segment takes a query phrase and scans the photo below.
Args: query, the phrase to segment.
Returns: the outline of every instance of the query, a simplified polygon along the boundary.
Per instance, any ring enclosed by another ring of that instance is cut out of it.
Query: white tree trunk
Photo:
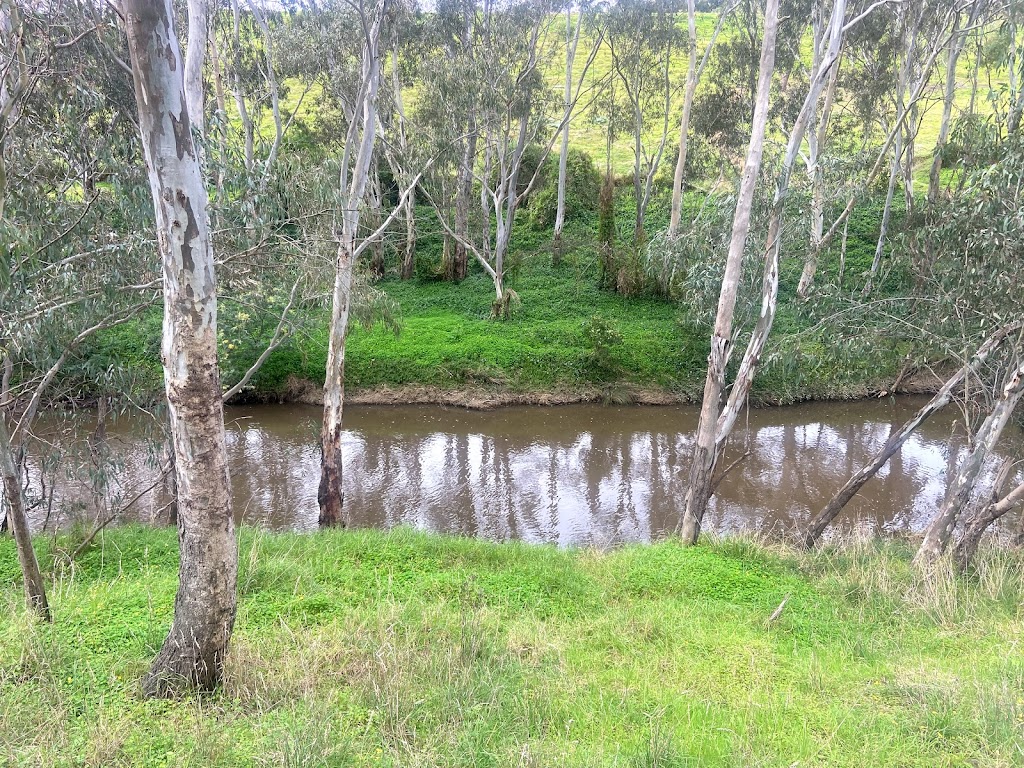
[[[808,149],[808,158],[807,165],[812,187],[810,245],[796,293],[801,298],[805,298],[809,295],[818,267],[818,261],[824,229],[824,213],[825,199],[824,176],[821,165],[821,160],[828,134],[828,128],[837,85],[840,63],[838,60],[831,70],[820,115],[818,115],[817,104],[813,105],[807,139]],[[814,71],[820,66],[823,32],[819,19],[815,36],[815,54]]]
[[[930,172],[927,199],[929,210],[937,199],[939,191],[942,166],[942,155],[948,142],[952,111],[956,93],[957,64],[966,42],[968,32],[960,30],[961,17],[958,13],[954,21],[953,33],[950,42],[946,70],[945,90],[940,128],[935,148]],[[980,0],[974,4],[967,22],[968,29],[974,26],[982,4]]]
[[[891,217],[896,185],[901,166],[900,157],[902,150],[902,136],[898,133],[893,148],[893,154],[887,191],[876,247],[872,263],[862,294],[863,299],[868,297],[873,289],[874,281],[879,271],[886,241],[888,236],[888,230]]]
[[[717,452],[717,424],[732,338],[733,318],[741,274],[744,251],[750,224],[754,194],[761,166],[769,106],[770,89],[775,60],[775,50],[778,25],[779,0],[767,0],[764,29],[751,135],[734,217],[725,273],[723,277],[708,363],[708,369],[699,424],[691,464],[690,475],[679,532],[685,542],[696,543],[709,496]]]
[[[968,377],[976,373],[982,364],[1006,337],[1009,333],[1020,329],[1022,323],[1015,323],[1001,329],[982,344],[967,363],[957,371],[915,415],[889,436],[886,442],[867,464],[851,477],[826,505],[809,522],[803,536],[803,544],[809,548],[814,547],[826,529],[846,505],[892,456],[896,454],[923,423],[949,403],[954,394]]]
[[[1002,433],[1014,410],[1024,394],[1024,364],[1020,364],[1010,373],[990,413],[976,433],[974,439],[974,448],[961,464],[949,489],[945,500],[929,525],[914,561],[917,566],[926,567],[937,561],[945,552],[959,518],[976,485],[986,460]]]
[[[954,546],[954,560],[958,568],[963,571],[969,567],[975,556],[983,535],[992,524],[1015,508],[1024,498],[1024,483],[1020,483],[1002,498],[994,498],[992,502],[979,508],[966,522],[964,533]],[[1012,458],[1004,466],[1008,471],[1013,465]],[[1003,484],[997,481],[997,493]]]
[[[574,32],[572,25],[572,6],[566,6],[566,68],[563,101],[566,118],[562,133],[560,150],[556,213],[554,233],[555,262],[559,261],[561,254],[561,242],[565,219],[565,203],[570,124],[569,116],[573,105],[572,91],[573,81],[573,66],[582,25],[582,13]]]
[[[357,117],[350,124],[341,165],[340,194],[342,230],[339,241],[332,299],[332,312],[324,391],[324,410],[321,434],[321,476],[318,491],[320,511],[319,523],[322,528],[343,525],[343,471],[341,442],[343,410],[345,353],[350,311],[352,274],[360,216],[359,207],[365,193],[376,139],[377,121],[377,99],[381,69],[380,38],[383,24],[385,3],[381,0],[373,8],[373,18],[367,22],[368,37],[364,42],[362,57],[363,97]],[[351,159],[356,143],[354,164]]]
[[[209,7],[208,0],[188,0],[188,34],[185,64],[185,90],[186,106],[194,128],[198,131],[199,135],[205,137],[205,125],[203,71],[209,31]]]
[[[777,300],[783,214],[788,185],[813,109],[819,99],[827,77],[837,61],[843,36],[846,0],[835,0],[829,27],[829,45],[825,56],[813,73],[810,87],[790,135],[775,195],[766,243],[761,312],[752,334],[724,409],[720,405],[728,357],[728,346],[742,260],[742,241],[739,246],[739,257],[732,285],[727,288],[729,268],[723,281],[722,295],[729,293],[728,324],[722,323],[725,333],[720,332],[717,320],[698,432],[680,532],[685,543],[696,543],[705,511],[714,487],[713,475],[722,450],[749,393],[774,321]],[[768,88],[763,95],[759,81],[757,109],[767,109]],[[772,2],[766,12],[766,41],[769,21],[777,25],[777,6],[770,15]],[[745,229],[749,228],[750,209],[748,205]],[[716,356],[715,342],[723,350]],[[730,262],[734,253],[730,246]]]
[[[141,137],[155,209],[159,252],[163,263],[164,319],[162,355],[177,475],[180,558],[179,584],[171,630],[142,684],[146,695],[169,695],[181,685],[210,689],[219,683],[236,611],[237,542],[231,509],[217,352],[217,309],[214,259],[208,224],[208,203],[185,100],[182,60],[170,1],[123,0],[132,63]]]
[[[244,140],[244,159],[246,170],[251,173],[253,169],[254,155],[255,130],[252,119],[246,106],[241,74],[243,65],[242,56],[241,23],[241,13],[238,0],[231,0],[233,20],[232,61],[232,89],[239,117],[242,124]]]
[[[688,39],[689,44],[687,77],[684,96],[684,102],[680,124],[678,157],[674,174],[671,210],[668,237],[673,238],[677,235],[681,221],[684,180],[688,149],[688,135],[691,110],[697,84],[697,42],[695,0],[687,0]],[[713,45],[714,40],[709,45]]]

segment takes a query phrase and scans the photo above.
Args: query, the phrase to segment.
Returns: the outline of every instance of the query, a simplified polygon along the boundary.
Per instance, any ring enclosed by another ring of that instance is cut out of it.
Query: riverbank
[[[426,279],[407,281],[388,279],[377,284],[392,303],[401,330],[382,324],[352,327],[346,349],[346,396],[349,402],[400,404],[427,403],[481,407],[505,405],[592,402],[655,404],[699,402],[703,390],[711,327],[681,304],[648,296],[625,296],[601,289],[587,253],[571,254],[556,268],[540,245],[526,253],[511,284],[522,302],[511,320],[499,321],[489,317],[493,288],[487,276],[474,274],[460,284]],[[856,335],[837,341],[841,331],[821,322],[818,308],[789,297],[780,307],[776,327],[751,395],[752,405],[777,405],[809,400],[848,400],[894,392],[923,393],[936,387],[924,352],[911,340],[895,336],[880,344]],[[297,329],[267,360],[235,402],[320,402],[328,342],[327,313],[322,306],[309,306],[294,317]],[[131,391],[135,400],[157,397],[163,388],[159,356],[161,314],[158,310],[105,334],[86,352],[91,365],[112,371],[121,382],[114,391]],[[238,380],[269,343],[277,318],[265,318],[258,328],[248,312],[226,299],[222,304],[220,353],[225,387]]]
[[[0,762],[17,766],[503,766],[546,765],[589,766],[890,766],[1017,765],[1024,748],[1024,669],[1020,657],[1024,561],[1019,553],[989,552],[976,576],[920,583],[909,566],[910,549],[898,543],[872,544],[807,555],[735,538],[688,549],[671,542],[599,552],[446,538],[412,532],[342,531],[302,536],[242,531],[238,620],[223,691],[198,699],[154,703],[139,699],[136,682],[169,624],[176,584],[176,538],[173,530],[130,527],[104,532],[73,566],[59,567],[51,585],[56,623],[37,625],[24,616],[12,542],[0,539]],[[71,540],[40,539],[36,543],[45,565]]]

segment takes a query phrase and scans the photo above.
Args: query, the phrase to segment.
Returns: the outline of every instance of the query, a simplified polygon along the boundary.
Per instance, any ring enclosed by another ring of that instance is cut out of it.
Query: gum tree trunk
[[[964,571],[968,569],[977,552],[982,536],[992,524],[1009,512],[1024,499],[1024,483],[1019,484],[1011,491],[1001,498],[996,497],[1004,483],[996,481],[996,494],[991,502],[975,511],[968,520],[963,534],[954,547],[954,560],[959,570]],[[1000,478],[1001,481],[1013,466],[1012,460],[1007,460]]]
[[[945,91],[940,126],[929,177],[929,183],[927,197],[928,208],[930,209],[936,200],[939,192],[942,164],[942,155],[948,141],[953,103],[955,98],[957,65],[967,34],[960,34],[959,29],[961,20],[959,14],[955,20],[947,61]]]
[[[203,67],[207,47],[209,28],[209,11],[208,0],[190,0],[188,8],[188,35],[185,62],[185,95],[187,109],[194,128],[205,138],[205,129]]]
[[[765,247],[761,309],[724,408],[720,404],[728,361],[732,319],[741,268],[744,243],[749,226],[751,200],[744,200],[742,189],[740,200],[745,202],[743,239],[737,243],[735,225],[723,284],[704,397],[680,532],[684,543],[695,544],[699,536],[702,520],[714,488],[713,477],[719,457],[752,386],[774,320],[778,295],[782,224],[788,185],[813,108],[820,97],[827,76],[837,62],[843,37],[846,0],[835,0],[829,25],[829,45],[825,56],[813,71],[810,87],[791,131],[775,194]],[[778,4],[769,1],[765,18],[765,42],[771,36],[773,44],[778,22]],[[769,86],[759,81],[755,123],[756,132],[758,111],[767,111]],[[728,316],[723,318],[723,299],[727,300]],[[766,79],[763,55],[760,80]],[[730,279],[730,265],[735,271]],[[737,219],[741,215],[738,202]],[[772,72],[768,66],[768,81]]]
[[[582,12],[574,33],[572,25],[572,6],[566,6],[566,67],[563,102],[567,118],[562,132],[559,163],[559,172],[557,188],[557,201],[553,240],[554,261],[556,265],[560,262],[562,253],[562,235],[565,219],[565,203],[567,172],[567,159],[569,144],[570,121],[568,117],[572,108],[573,66],[582,26]]]
[[[883,447],[873,456],[869,463],[852,476],[827,504],[809,522],[803,537],[803,543],[808,548],[814,547],[826,529],[848,503],[893,455],[897,453],[912,435],[924,422],[950,402],[954,393],[969,376],[975,373],[996,347],[1012,330],[1019,328],[1020,323],[1003,328],[981,345],[970,361],[945,383],[929,402],[924,406],[898,430],[890,435]]]
[[[123,7],[131,57],[141,137],[155,210],[158,241],[163,270],[164,312],[162,355],[178,486],[178,525],[180,552],[179,584],[170,632],[141,684],[147,696],[167,696],[182,688],[212,689],[219,683],[236,613],[237,544],[230,502],[217,348],[217,307],[213,252],[208,226],[208,203],[185,101],[182,60],[170,0],[124,0]]]
[[[397,120],[396,131],[400,148],[404,157],[408,150],[408,137],[406,127],[407,122],[402,95],[402,85],[400,76],[398,36],[396,31],[392,29],[392,94],[394,101]],[[406,237],[400,271],[400,278],[405,281],[413,278],[415,272],[416,226],[415,218],[416,192],[414,184],[410,189],[405,201],[403,214],[406,226]],[[392,163],[392,170],[396,179],[403,176],[398,163]]]
[[[468,261],[469,255],[465,242],[469,236],[469,225],[473,178],[473,167],[475,163],[477,142],[475,106],[470,113],[468,124],[468,136],[463,139],[461,145],[462,151],[458,176],[455,203],[455,236],[453,270],[452,279],[457,282],[465,279],[468,273]]]
[[[383,0],[374,6],[372,19],[364,19],[364,27],[369,31],[362,52],[363,101],[350,122],[341,164],[340,183],[341,235],[339,241],[332,298],[332,312],[324,390],[324,410],[321,434],[321,476],[318,491],[320,528],[343,525],[343,472],[341,443],[343,410],[345,354],[350,311],[352,274],[360,216],[359,207],[365,193],[375,144],[377,125],[377,103],[381,66],[379,44],[385,7]]]
[[[807,165],[812,187],[810,246],[798,286],[797,293],[800,298],[808,298],[818,267],[818,256],[824,231],[824,213],[825,201],[824,174],[820,162],[828,135],[828,128],[832,110],[840,65],[838,60],[830,73],[821,113],[819,118],[816,105],[813,105],[807,137],[808,153]],[[820,17],[816,17],[814,40],[814,60],[815,68],[820,65],[823,34]]]
[[[7,519],[16,543],[18,557],[23,579],[25,595],[28,607],[48,623],[51,619],[44,583],[33,547],[24,506],[20,476],[15,459],[5,415],[0,412],[0,474],[2,474],[4,498],[6,502]]]
[[[987,458],[997,442],[1004,428],[1024,393],[1024,363],[1011,372],[993,408],[975,435],[973,450],[961,464],[944,502],[930,524],[914,560],[915,566],[926,567],[936,562],[945,552],[960,516],[976,485]]]
[[[734,3],[721,7],[714,30],[698,67],[696,55],[697,40],[695,0],[687,0],[687,15],[689,48],[688,67],[682,115],[680,121],[679,150],[673,180],[673,191],[668,236],[673,239],[678,233],[681,222],[685,174],[688,157],[688,133],[693,101],[696,89],[706,67],[725,20],[732,12],[738,4]]]
[[[404,218],[406,226],[406,237],[400,275],[402,280],[411,280],[415,273],[415,251],[417,238],[415,216],[415,187],[409,193],[404,208]]]
[[[734,217],[725,273],[723,278],[708,363],[708,369],[696,442],[694,447],[683,515],[678,531],[685,543],[696,543],[709,497],[718,452],[717,425],[732,337],[734,311],[742,268],[742,260],[750,223],[754,194],[760,170],[768,113],[770,89],[775,59],[775,47],[778,25],[779,0],[768,0],[765,12],[765,23],[751,136]]]

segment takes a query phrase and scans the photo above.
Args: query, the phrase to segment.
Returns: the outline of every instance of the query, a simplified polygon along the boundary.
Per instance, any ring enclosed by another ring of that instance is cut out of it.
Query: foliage
[[[623,342],[623,336],[614,326],[601,316],[596,315],[583,322],[582,329],[583,340],[590,348],[587,361],[601,374],[615,373],[617,366],[613,351]]]
[[[589,154],[570,147],[567,157],[565,198],[565,214],[567,222],[575,219],[589,221],[597,208],[602,183],[601,176]],[[558,166],[559,158],[553,155],[548,161],[544,174],[544,183],[535,193],[529,204],[531,222],[535,228],[548,228],[554,225],[557,208]]]

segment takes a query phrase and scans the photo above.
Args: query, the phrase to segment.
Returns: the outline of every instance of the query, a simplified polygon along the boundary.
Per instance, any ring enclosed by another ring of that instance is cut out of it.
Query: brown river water
[[[617,407],[578,405],[473,411],[435,406],[352,406],[345,411],[345,509],[352,526],[386,528],[403,524],[438,532],[491,539],[601,546],[662,538],[675,528],[684,495],[689,456],[698,416],[697,407]],[[890,434],[925,401],[916,397],[808,405],[753,410],[741,417],[723,465],[749,447],[751,455],[724,479],[711,505],[704,529],[723,533],[751,531],[772,535],[790,532],[821,506]],[[276,530],[310,530],[316,527],[320,408],[300,405],[236,406],[227,409],[228,451],[236,514],[246,522]],[[944,496],[949,468],[963,450],[963,427],[956,428],[959,413],[951,408],[926,423],[850,504],[835,529],[881,535],[920,531]],[[106,437],[117,467],[106,476],[106,497],[134,498],[157,478],[150,419],[120,417],[109,424]],[[32,513],[35,528],[65,524],[75,514],[89,522],[98,514],[81,500],[89,496],[82,481],[50,468],[50,487],[56,488],[54,505],[39,504]],[[165,502],[159,490],[144,494],[127,515],[136,519],[157,519]],[[1024,453],[1024,433],[1011,426],[999,448],[999,455]],[[93,425],[82,420],[64,428],[83,437]],[[39,490],[40,465],[32,464],[33,488]]]

